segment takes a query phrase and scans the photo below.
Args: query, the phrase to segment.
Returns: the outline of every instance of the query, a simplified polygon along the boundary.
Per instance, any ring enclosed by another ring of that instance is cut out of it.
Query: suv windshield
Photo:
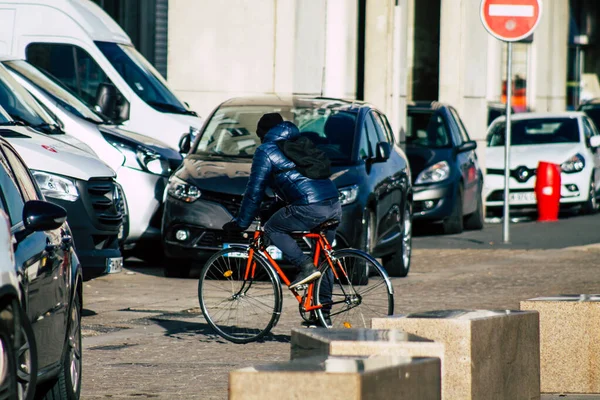
[[[195,152],[200,155],[216,155],[230,157],[252,158],[253,154],[261,143],[256,133],[256,128],[259,118],[266,113],[279,112],[285,120],[295,123],[299,128],[303,135],[311,139],[315,145],[326,153],[335,165],[350,165],[352,158],[352,150],[356,121],[356,113],[337,109],[330,109],[303,107],[282,107],[278,108],[263,106],[226,107],[219,108],[211,118],[203,132]],[[334,116],[333,122],[326,125],[327,121]]]
[[[197,115],[192,111],[188,110],[176,96],[171,91],[168,87],[167,83],[149,62],[132,46],[107,42],[96,41],[95,43],[100,50],[121,76],[138,96],[149,105],[161,112]]]
[[[77,97],[57,80],[51,78],[27,62],[20,60],[3,62],[5,66],[19,75],[41,90],[49,96],[63,108],[69,112],[79,117],[94,123],[99,124],[106,122],[101,116],[90,109]]]
[[[568,118],[546,118],[517,120],[511,122],[511,145],[533,145],[544,144],[567,143],[576,143],[580,141],[580,136],[577,118]],[[487,143],[489,147],[504,146],[506,123],[504,121],[494,124],[487,138]]]
[[[58,126],[58,122],[40,106],[30,93],[17,82],[4,67],[0,67],[0,104],[12,119],[16,121],[30,126],[42,128],[50,126]]]
[[[409,146],[418,146],[430,148],[443,148],[451,146],[448,130],[443,118],[440,113],[432,110],[415,111],[409,110],[407,118],[406,144]]]

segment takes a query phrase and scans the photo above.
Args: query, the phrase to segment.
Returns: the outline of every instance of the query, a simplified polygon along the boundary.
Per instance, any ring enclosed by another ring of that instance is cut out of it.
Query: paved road
[[[513,249],[557,249],[569,247],[600,243],[600,214],[591,216],[562,217],[558,222],[537,222],[533,221],[527,222],[511,223],[509,232],[511,240],[509,244],[502,244],[503,234],[502,223],[487,223],[482,231],[469,231],[456,235],[441,235],[439,226],[432,225],[424,226],[415,223],[415,229],[414,248],[433,249],[439,248],[448,249],[500,249],[504,248]]]
[[[168,279],[163,277],[159,268],[129,261],[123,273],[103,277],[87,282],[84,289],[84,348],[83,399],[134,398],[223,400],[227,398],[228,372],[234,369],[289,359],[290,330],[300,325],[297,304],[288,293],[284,301],[284,312],[278,325],[264,342],[242,345],[228,343],[213,335],[199,312],[196,295],[197,279]],[[520,300],[546,295],[566,293],[598,293],[599,286],[598,261],[600,250],[594,249],[582,250],[456,249],[429,250],[417,248],[414,253],[412,270],[408,278],[394,280],[396,310],[403,313],[441,309],[518,309]],[[558,400],[563,398],[544,396],[544,400]],[[569,396],[572,400],[585,398]]]

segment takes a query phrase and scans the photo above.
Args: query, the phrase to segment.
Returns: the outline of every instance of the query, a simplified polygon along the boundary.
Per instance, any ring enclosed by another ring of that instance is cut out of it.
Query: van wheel
[[[55,400],[59,399],[70,400],[76,400],[80,398],[82,375],[81,377],[82,367],[82,352],[81,329],[80,298],[76,293],[69,318],[68,329],[68,334],[65,352],[63,356],[63,360],[59,375],[54,383],[45,394],[43,400]]]
[[[393,277],[406,277],[409,272],[411,260],[412,246],[412,210],[408,206],[405,211],[402,240],[402,244],[396,252],[391,255],[382,257],[382,263],[388,274]]]
[[[459,188],[454,207],[452,214],[443,221],[443,229],[445,234],[455,234],[462,233],[464,228],[463,225],[463,191],[462,186]]]

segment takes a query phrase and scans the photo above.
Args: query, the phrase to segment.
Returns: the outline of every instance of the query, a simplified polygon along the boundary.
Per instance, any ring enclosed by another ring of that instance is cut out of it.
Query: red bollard
[[[561,170],[559,165],[546,162],[539,162],[536,174],[536,182],[535,189],[538,213],[538,221],[542,222],[547,221],[557,221],[558,219],[561,191]]]

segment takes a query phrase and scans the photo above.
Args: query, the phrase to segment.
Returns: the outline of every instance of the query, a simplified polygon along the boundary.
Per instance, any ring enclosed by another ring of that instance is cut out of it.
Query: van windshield
[[[43,129],[47,127],[58,126],[58,122],[47,112],[37,102],[30,93],[15,80],[5,68],[0,67],[0,104],[11,118],[26,125]]]
[[[32,84],[37,87],[59,104],[63,108],[76,116],[97,124],[101,124],[106,122],[101,116],[90,109],[78,98],[55,79],[51,79],[45,74],[27,62],[22,60],[4,62],[4,65],[21,76]]]
[[[107,42],[96,41],[95,43],[100,50],[121,76],[138,96],[149,105],[159,111],[168,113],[196,115],[196,113],[187,109],[183,103],[174,95],[168,87],[167,83],[149,62],[132,46]]]

